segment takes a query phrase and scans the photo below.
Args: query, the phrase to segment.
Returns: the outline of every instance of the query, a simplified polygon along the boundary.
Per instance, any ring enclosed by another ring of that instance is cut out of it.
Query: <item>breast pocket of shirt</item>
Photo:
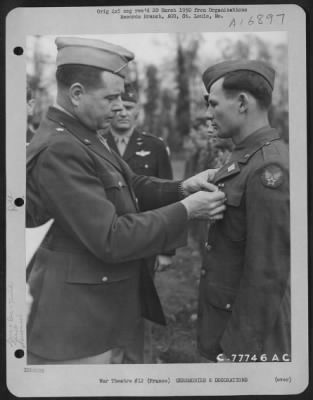
[[[142,157],[137,155],[134,159],[130,161],[130,165],[131,167],[137,174],[149,176],[155,176],[157,171],[156,164],[155,160],[151,157]]]

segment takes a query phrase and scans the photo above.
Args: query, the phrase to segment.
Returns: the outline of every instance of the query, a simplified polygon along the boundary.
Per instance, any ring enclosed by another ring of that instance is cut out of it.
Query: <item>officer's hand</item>
[[[214,180],[213,179],[217,170],[215,169],[208,169],[182,182],[182,187],[185,194],[185,196],[187,196],[198,191],[203,190],[212,191],[216,190],[214,185],[213,184],[207,182]]]
[[[204,219],[217,220],[223,218],[223,213],[226,208],[224,204],[226,198],[224,193],[220,191],[208,192],[204,191],[200,191],[193,194],[180,201],[186,207],[189,219]]]
[[[172,258],[171,256],[163,255],[158,255],[156,258],[154,269],[155,272],[161,272],[166,270],[171,266],[172,262]]]

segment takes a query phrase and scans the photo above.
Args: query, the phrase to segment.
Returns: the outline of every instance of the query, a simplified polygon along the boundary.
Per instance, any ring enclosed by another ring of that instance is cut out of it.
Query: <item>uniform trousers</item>
[[[56,364],[60,365],[67,364],[134,364],[140,364],[144,363],[144,321],[142,318],[137,326],[133,341],[123,347],[114,348],[100,354],[92,356],[68,360],[52,360],[40,357],[30,352],[27,352],[27,365],[43,365]]]

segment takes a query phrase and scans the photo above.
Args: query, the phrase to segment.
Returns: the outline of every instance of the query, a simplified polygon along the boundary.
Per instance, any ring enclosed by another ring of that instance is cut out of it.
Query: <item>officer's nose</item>
[[[123,109],[123,105],[122,101],[121,96],[120,96],[116,97],[116,98],[112,104],[112,111],[115,112],[119,112]]]
[[[206,113],[208,120],[212,121],[213,117],[212,109],[210,105],[208,103],[207,107],[207,111]]]

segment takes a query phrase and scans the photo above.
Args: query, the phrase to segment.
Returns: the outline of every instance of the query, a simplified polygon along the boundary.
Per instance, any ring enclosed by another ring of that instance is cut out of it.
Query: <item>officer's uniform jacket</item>
[[[27,227],[38,226],[53,217],[54,222],[34,258],[28,280],[34,300],[28,324],[27,335],[28,350],[41,357],[56,360],[65,360],[95,355],[115,347],[121,347],[131,342],[138,321],[142,316],[163,324],[164,317],[154,285],[145,265],[148,257],[185,245],[187,236],[187,214],[184,206],[179,201],[178,182],[166,181],[135,175],[125,162],[101,143],[95,133],[67,114],[52,107],[39,128],[38,133],[27,148]],[[148,211],[139,213],[137,198]]]
[[[172,179],[173,177],[171,165],[167,149],[163,141],[155,136],[139,131],[136,128],[131,135],[125,151],[122,157],[136,174],[156,177],[164,179]],[[107,141],[110,147],[119,153],[115,140],[111,132],[109,132],[107,136]]]
[[[217,172],[214,181],[227,196],[227,208],[223,220],[214,222],[209,231],[200,282],[198,343],[201,353],[210,359],[214,359],[221,352],[237,362],[239,354],[250,354],[250,361],[255,354],[258,358],[263,354],[269,358],[287,353],[290,357],[290,243],[289,220],[289,184],[288,153],[286,144],[280,139],[276,130],[269,127],[256,131],[235,148],[230,161]]]
[[[131,135],[125,151],[123,155],[120,155],[124,160],[136,174],[160,178],[163,179],[173,179],[173,174],[168,151],[162,139],[144,132],[140,132],[135,128]],[[113,134],[109,131],[106,137],[108,145],[116,152],[120,154]],[[155,260],[151,258],[149,269],[153,272],[154,268]],[[175,251],[166,252],[166,255],[171,256],[175,255]],[[142,209],[143,205],[139,203],[139,207]]]

